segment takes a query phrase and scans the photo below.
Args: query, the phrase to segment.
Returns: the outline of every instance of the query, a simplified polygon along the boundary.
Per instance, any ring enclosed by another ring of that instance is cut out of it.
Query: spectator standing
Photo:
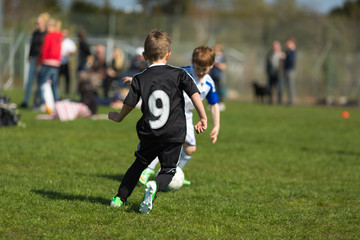
[[[63,36],[63,40],[61,46],[61,63],[59,71],[59,78],[58,76],[59,82],[62,75],[64,75],[65,79],[65,93],[68,94],[70,93],[70,87],[71,81],[69,71],[69,65],[70,55],[75,53],[76,51],[76,47],[75,42],[71,39],[67,37],[68,35],[68,30],[64,29],[62,32]]]
[[[286,42],[286,50],[285,52],[286,56],[284,62],[284,80],[285,84],[288,94],[288,103],[289,105],[293,105],[295,96],[295,77],[296,57],[296,46],[295,39],[293,38],[289,38]]]
[[[220,111],[221,111],[225,110],[225,106],[224,101],[225,90],[223,88],[223,73],[226,68],[226,60],[225,55],[223,51],[223,45],[219,43],[216,43],[213,48],[215,52],[215,64],[210,73],[211,78],[213,79],[215,84],[215,89],[216,87],[219,97],[219,105]]]
[[[86,31],[82,29],[78,33],[78,46],[79,50],[78,55],[78,69],[77,67],[78,72],[87,70],[87,61],[89,56],[91,56],[91,53],[89,45],[87,42],[86,37]]]
[[[32,35],[29,54],[28,61],[29,59],[29,69],[27,81],[25,86],[24,99],[22,103],[20,105],[21,108],[27,108],[29,103],[30,98],[33,84],[33,81],[38,71],[38,65],[41,47],[43,42],[44,37],[47,33],[46,28],[46,24],[48,20],[49,16],[47,13],[43,13],[38,16],[36,20],[36,28]]]
[[[49,19],[47,26],[48,33],[45,35],[41,51],[39,62],[41,65],[40,71],[38,77],[38,87],[37,91],[40,95],[40,104],[45,103],[44,98],[44,94],[41,88],[44,83],[50,79],[51,81],[51,86],[54,97],[54,101],[58,101],[58,94],[57,83],[59,71],[61,60],[61,53],[62,33],[57,28],[60,24],[54,19]]]
[[[274,41],[272,44],[272,50],[267,54],[266,61],[266,71],[268,78],[269,99],[269,103],[272,104],[273,102],[273,91],[274,87],[277,87],[278,103],[278,104],[282,104],[282,66],[283,60],[285,57],[285,53],[283,53],[281,49],[281,45],[279,41]]]

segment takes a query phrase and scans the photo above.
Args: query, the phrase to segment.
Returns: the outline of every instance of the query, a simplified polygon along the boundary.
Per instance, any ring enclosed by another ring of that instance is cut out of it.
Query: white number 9
[[[164,126],[166,123],[168,119],[170,111],[170,100],[168,95],[162,90],[155,90],[150,96],[148,100],[149,109],[153,116],[158,117],[158,119],[156,120],[150,120],[149,123],[151,128],[154,129],[158,129]],[[156,103],[157,99],[161,100],[162,106],[161,108],[158,108]]]

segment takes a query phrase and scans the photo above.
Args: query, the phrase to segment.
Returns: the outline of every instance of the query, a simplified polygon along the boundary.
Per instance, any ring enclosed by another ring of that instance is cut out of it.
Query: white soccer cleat
[[[154,181],[149,181],[145,186],[144,198],[141,204],[140,205],[140,210],[139,208],[140,213],[144,213],[149,214],[152,209],[153,205],[153,201],[155,197],[157,189],[156,182]]]

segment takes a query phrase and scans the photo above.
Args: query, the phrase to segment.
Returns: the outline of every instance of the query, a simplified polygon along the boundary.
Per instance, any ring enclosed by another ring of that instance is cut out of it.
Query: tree
[[[98,13],[99,11],[99,7],[96,5],[87,1],[83,0],[76,0],[72,2],[69,8],[69,12],[72,13],[86,13],[91,14]]]
[[[43,0],[41,6],[41,7],[43,10],[44,11],[48,11],[50,13],[57,13],[61,12],[61,7],[58,0]],[[32,3],[35,1],[31,1]]]
[[[55,15],[61,13],[62,9],[59,3],[60,0],[47,0],[27,1],[7,0],[3,3],[3,7],[4,17],[3,15],[4,26],[10,28],[17,27],[21,26],[26,28],[33,27],[34,21],[36,17],[39,13],[46,12],[51,15]]]
[[[338,7],[333,9],[330,13],[330,16],[336,16],[345,17],[351,19],[360,19],[360,0],[354,1],[347,0],[342,7]]]

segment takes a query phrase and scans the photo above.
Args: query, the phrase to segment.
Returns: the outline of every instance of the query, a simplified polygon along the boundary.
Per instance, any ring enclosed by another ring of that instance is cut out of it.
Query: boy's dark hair
[[[164,32],[156,29],[151,31],[145,40],[144,47],[144,51],[148,61],[150,62],[154,62],[166,56],[166,54],[170,52],[170,49],[171,41],[169,37],[166,32]]]
[[[202,67],[208,67],[213,65],[215,61],[215,53],[213,49],[206,46],[202,46],[195,48],[192,55],[192,64],[196,64]]]

